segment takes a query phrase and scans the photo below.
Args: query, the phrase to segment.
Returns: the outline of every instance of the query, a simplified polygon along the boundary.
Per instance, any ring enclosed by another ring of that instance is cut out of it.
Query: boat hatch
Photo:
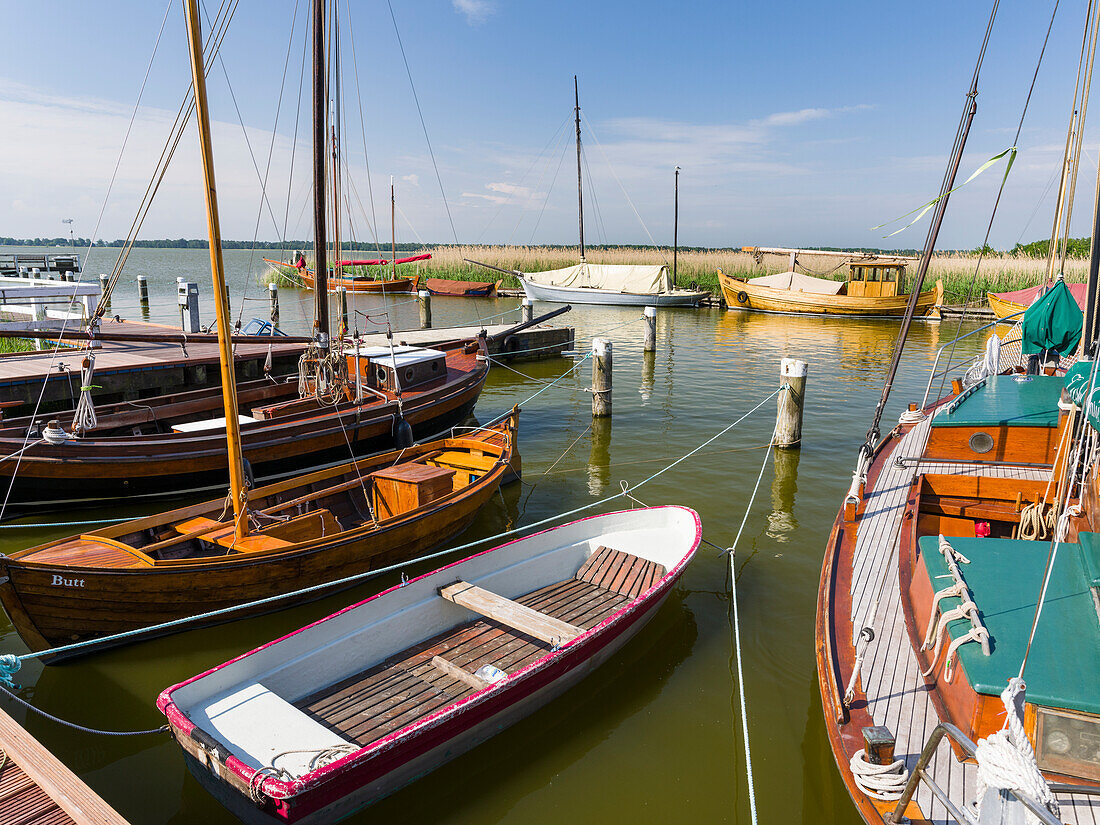
[[[1081,544],[1062,544],[1054,562],[1049,587],[1024,674],[1029,711],[1025,720],[1036,746],[1040,767],[1069,775],[1100,780],[1100,685],[1095,678],[1100,669],[1100,628],[1095,597],[1100,546],[1099,534],[1081,533]],[[950,679],[945,671],[945,658],[951,642],[966,635],[973,627],[966,617],[948,622],[937,669],[937,688],[956,717],[962,709],[969,709],[970,719],[955,719],[974,740],[1000,728],[1004,720],[1000,696],[1010,678],[1019,675],[1051,546],[1049,541],[951,537],[951,547],[970,562],[959,567],[989,638],[990,654],[986,656],[978,643],[968,642],[958,646]],[[919,539],[919,561],[914,572],[911,593],[917,636],[926,633],[933,593],[946,587],[952,580],[936,536],[926,536]],[[962,600],[953,596],[940,601],[941,612],[959,607]]]

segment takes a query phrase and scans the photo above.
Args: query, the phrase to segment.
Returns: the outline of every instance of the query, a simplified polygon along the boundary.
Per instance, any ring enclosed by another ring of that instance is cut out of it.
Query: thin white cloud
[[[419,176],[416,174],[409,174],[401,177],[401,180],[405,181],[409,183],[413,186],[419,186]]]
[[[495,4],[490,0],[452,0],[452,4],[455,10],[464,16],[470,25],[476,25],[484,22],[491,14],[495,12]]]

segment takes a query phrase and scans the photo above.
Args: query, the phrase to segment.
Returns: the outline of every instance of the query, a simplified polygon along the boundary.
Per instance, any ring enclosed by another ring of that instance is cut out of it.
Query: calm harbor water
[[[614,418],[591,426],[589,362],[524,406],[519,430],[525,477],[488,505],[461,541],[470,541],[570,510],[618,492],[620,480],[636,485],[693,449],[760,402],[777,387],[780,357],[798,357],[810,363],[802,450],[773,453],[737,550],[736,562],[750,735],[761,822],[856,823],[860,821],[837,774],[825,735],[814,667],[813,621],[819,570],[826,539],[878,396],[898,327],[896,322],[749,315],[712,309],[660,311],[656,356],[643,355],[641,312],[631,308],[577,307],[560,321],[576,327],[578,349],[585,351],[591,336],[605,333],[614,343]],[[349,820],[447,823],[678,822],[749,822],[748,791],[738,717],[726,556],[704,545],[668,603],[632,643],[576,689],[479,748]],[[154,728],[163,722],[153,703],[161,689],[394,583],[397,577],[382,577],[352,591],[275,615],[174,635],[49,668],[29,661],[18,676],[24,698],[50,712],[91,727],[120,730]],[[188,774],[178,747],[165,736],[110,738],[74,732],[1,699],[5,708],[134,824],[235,822]],[[694,507],[702,516],[705,538],[721,547],[732,543],[748,504],[774,422],[774,400],[690,459],[643,486],[636,495],[648,504],[677,503]],[[205,300],[211,293],[205,250],[138,250],[132,254],[111,313],[141,319],[134,276],[146,273],[150,286],[149,320],[176,325],[175,277],[197,281]],[[915,324],[883,428],[890,428],[906,401],[920,401],[936,349],[956,335],[958,321]],[[571,360],[557,359],[493,369],[476,411],[483,421],[528,397],[570,368]],[[225,254],[235,315],[244,301],[243,319],[267,316],[266,289],[254,282],[260,256],[234,250]],[[418,313],[409,296],[353,298],[361,330],[414,327]],[[516,308],[518,299],[473,300],[433,298],[435,326],[466,324]],[[0,530],[0,552],[8,552],[80,529],[55,526]],[[283,289],[282,324],[288,332],[305,332],[313,293]],[[144,512],[117,508],[53,515],[54,522]],[[109,269],[117,250],[94,250],[85,278]],[[27,649],[0,615],[0,653]],[[203,321],[212,320],[212,308],[203,300]],[[630,506],[621,498],[601,509]],[[981,335],[963,343],[973,352]]]

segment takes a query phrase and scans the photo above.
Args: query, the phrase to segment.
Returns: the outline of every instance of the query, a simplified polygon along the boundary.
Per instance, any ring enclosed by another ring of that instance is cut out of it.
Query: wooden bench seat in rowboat
[[[235,538],[233,526],[204,517],[196,517],[177,524],[174,528],[183,536],[189,535],[240,552],[254,552],[283,549],[297,543],[340,532],[342,528],[330,511],[322,509],[310,512],[252,533],[244,538]]]
[[[468,470],[474,470],[483,473],[488,472],[496,462],[495,457],[483,455],[479,456],[464,452],[452,451],[444,451],[427,459],[427,463],[437,466],[443,466]]]
[[[463,581],[458,582],[440,589],[441,597],[481,615],[499,622],[532,637],[554,645],[564,644],[583,633],[584,629],[558,619],[509,599]]]

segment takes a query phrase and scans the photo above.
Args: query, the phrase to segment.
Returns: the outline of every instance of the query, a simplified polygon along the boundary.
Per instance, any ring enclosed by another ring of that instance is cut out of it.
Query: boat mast
[[[315,256],[315,329],[318,345],[327,350],[329,334],[328,276],[326,225],[326,117],[327,113],[325,51],[324,43],[325,29],[324,0],[313,0],[313,129]]]
[[[244,537],[248,531],[248,519],[243,517],[247,510],[247,498],[244,483],[244,464],[241,449],[234,364],[230,328],[230,313],[224,275],[219,218],[215,182],[202,49],[202,39],[197,0],[184,0],[193,79],[195,105],[205,189],[211,268],[214,292],[222,387],[228,449],[229,478],[236,537]]]
[[[580,257],[581,262],[585,262],[584,228],[583,217],[583,201],[581,167],[581,141],[579,95],[577,78],[575,74],[574,78],[575,94],[575,117],[576,139],[578,194],[579,237]]]
[[[678,241],[678,180],[680,172],[680,167],[676,166],[675,171],[674,204],[674,239],[673,258],[672,275],[673,287],[677,286],[677,263]]]
[[[1098,298],[1098,283],[1100,283],[1100,242],[1098,242],[1100,230],[1100,169],[1098,169],[1095,199],[1094,218],[1094,225],[1090,245],[1090,259],[1087,283],[1087,293],[1085,305],[1082,342],[1079,350],[1085,357],[1091,357],[1091,348],[1097,338],[1098,314],[1097,302]]]
[[[333,211],[333,247],[334,255],[333,270],[336,278],[341,278],[343,274],[340,262],[342,258],[339,214],[340,210],[341,185],[342,181],[340,160],[341,114],[341,97],[342,91],[340,82],[338,4],[333,8],[332,21],[332,44],[331,53],[333,66],[331,87],[333,95],[332,106],[333,120],[331,132],[332,183],[331,192]]]
[[[391,278],[396,279],[396,260],[395,227],[395,195],[394,178],[391,174]]]

